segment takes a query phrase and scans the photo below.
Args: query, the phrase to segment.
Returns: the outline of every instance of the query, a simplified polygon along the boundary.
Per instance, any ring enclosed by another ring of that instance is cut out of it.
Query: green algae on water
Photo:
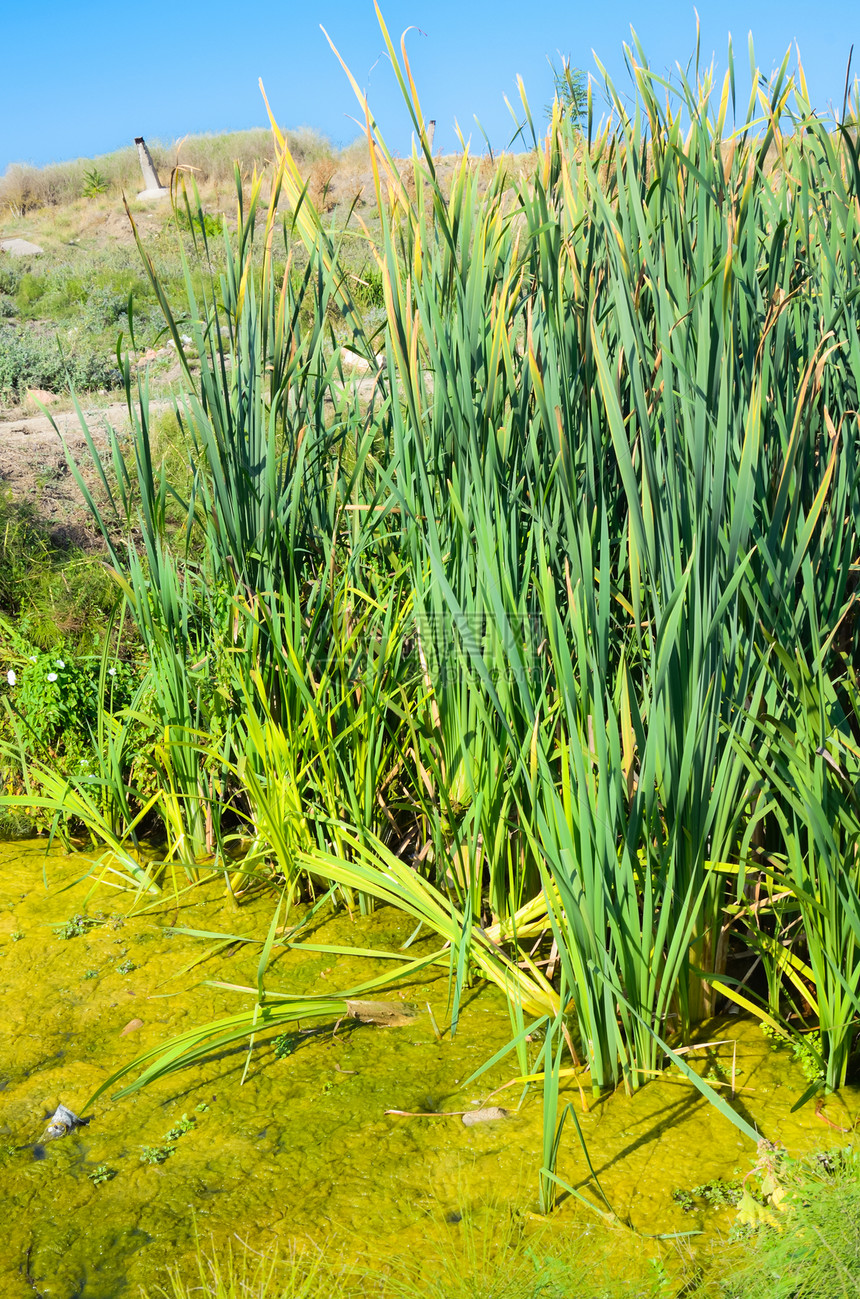
[[[113,1070],[187,1028],[241,1009],[240,996],[201,980],[254,986],[259,948],[241,943],[177,978],[206,948],[170,927],[266,935],[272,900],[260,895],[242,905],[240,930],[234,904],[211,886],[125,919],[121,939],[111,925],[91,926],[68,942],[57,942],[52,930],[84,907],[87,859],[45,855],[43,842],[0,845],[0,1090],[0,1197],[6,1211],[0,1261],[5,1294],[63,1299],[114,1299],[150,1282],[168,1265],[194,1260],[196,1235],[222,1245],[237,1233],[253,1247],[330,1246],[384,1259],[426,1252],[429,1229],[445,1232],[468,1218],[490,1233],[513,1214],[533,1226],[542,1135],[539,1088],[516,1110],[517,1087],[489,1098],[511,1075],[497,1065],[463,1093],[461,1083],[511,1037],[508,1009],[499,991],[479,984],[466,994],[456,1037],[449,1037],[448,981],[431,970],[386,996],[432,1009],[441,1038],[424,1012],[390,1029],[349,1020],[290,1033],[290,1053],[276,1047],[277,1036],[258,1037],[248,1065],[248,1043],[216,1054],[121,1101],[99,1100],[86,1126],[41,1147],[38,1138],[60,1102],[74,1110]],[[754,1151],[682,1078],[670,1072],[633,1094],[602,1097],[577,1112],[592,1164],[618,1215],[646,1233],[729,1230],[733,1209],[704,1205],[686,1214],[672,1192],[745,1175]],[[789,1053],[773,1052],[754,1024],[737,1019],[702,1040],[729,1038],[735,1044],[699,1052],[701,1068],[713,1078],[734,1064],[738,1105],[764,1136],[800,1153],[828,1142],[832,1135],[811,1106],[790,1113],[806,1082]],[[365,982],[379,970],[369,959],[294,949],[276,954],[270,979],[282,991],[333,993]],[[410,935],[412,924],[396,912],[382,909],[361,920],[339,913],[320,920],[312,941],[320,945],[396,950]],[[623,1263],[631,1237],[609,1231],[569,1199],[553,1215],[550,1232],[608,1232],[604,1246]],[[476,1109],[487,1102],[513,1110],[506,1122],[465,1127],[460,1119],[430,1116],[427,1111]],[[570,1142],[561,1149],[558,1176],[587,1192],[588,1174],[580,1149]],[[826,1102],[831,1121],[849,1127],[858,1095],[848,1091]],[[105,890],[93,909],[131,911],[132,897]],[[142,1154],[168,1144],[173,1150],[163,1161],[148,1162]],[[420,1119],[385,1115],[388,1108],[424,1113]],[[136,967],[124,975],[116,967],[128,959]],[[580,1107],[577,1089],[563,1097]]]

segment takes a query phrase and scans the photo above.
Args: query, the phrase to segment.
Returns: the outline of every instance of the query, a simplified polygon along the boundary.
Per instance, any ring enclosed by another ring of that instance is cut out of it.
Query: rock
[[[61,1103],[57,1107],[51,1118],[42,1140],[52,1140],[60,1138],[66,1135],[77,1127],[86,1125],[90,1120],[82,1119]]]
[[[133,365],[135,369],[143,368],[152,361],[166,358],[174,355],[175,346],[171,340],[170,344],[160,348],[150,348],[141,353]]]
[[[41,247],[25,239],[16,237],[15,238],[0,240],[0,250],[13,256],[33,256],[42,255],[44,251]]]
[[[58,394],[49,392],[45,390],[32,389],[28,389],[26,395],[26,405],[37,410],[41,406],[50,406],[61,401],[62,397]]]
[[[373,372],[374,368],[368,360],[345,346],[342,350],[342,358],[344,366],[356,372],[361,373]],[[386,364],[386,357],[382,354],[375,354],[376,370],[382,370]]]

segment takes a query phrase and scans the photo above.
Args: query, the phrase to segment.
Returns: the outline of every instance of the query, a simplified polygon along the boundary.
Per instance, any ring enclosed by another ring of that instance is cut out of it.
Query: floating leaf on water
[[[124,1036],[142,1027],[144,1022],[139,1018],[134,1018],[129,1021],[121,1031],[120,1036]]]

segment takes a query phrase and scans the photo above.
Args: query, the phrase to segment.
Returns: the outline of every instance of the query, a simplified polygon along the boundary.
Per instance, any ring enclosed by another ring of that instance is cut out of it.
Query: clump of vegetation
[[[16,703],[27,720],[28,729],[37,743],[48,743],[62,732],[78,727],[87,728],[95,723],[97,708],[97,680],[94,676],[92,663],[62,658],[49,653],[31,654],[16,681]]]
[[[300,1040],[300,1036],[295,1033],[288,1033],[277,1036],[272,1042],[275,1058],[279,1060],[287,1058],[293,1054]]]
[[[174,1142],[183,1135],[193,1130],[196,1126],[196,1122],[194,1118],[189,1118],[187,1114],[183,1114],[182,1118],[165,1134],[165,1141]]]
[[[698,1206],[696,1201],[701,1201],[706,1208],[717,1209],[735,1207],[739,1204],[743,1191],[740,1183],[728,1182],[723,1179],[713,1179],[708,1182],[694,1186],[687,1190],[677,1188],[672,1192],[671,1199],[687,1213],[694,1211]]]
[[[82,551],[66,543],[62,535],[52,534],[47,523],[38,516],[34,502],[13,501],[10,492],[0,493],[0,637],[9,656],[14,657],[23,668],[44,651],[54,651],[54,657],[75,658],[104,644],[104,633],[120,596],[115,582],[107,572],[97,553]]]
[[[762,1034],[771,1041],[771,1049],[775,1051],[788,1048],[794,1061],[798,1064],[808,1082],[813,1083],[824,1084],[826,1077],[826,1069],[824,1061],[824,1046],[820,1031],[799,1032],[789,1028],[778,1030],[764,1021],[761,1026]]]
[[[113,1179],[117,1174],[117,1170],[113,1169],[103,1163],[98,1165],[87,1174],[90,1181],[97,1187]]]
[[[102,917],[91,917],[80,914],[74,914],[69,920],[54,928],[54,936],[62,940],[69,940],[82,935],[105,922]]]
[[[160,1144],[153,1146],[145,1146],[140,1156],[140,1161],[155,1165],[163,1164],[175,1151],[177,1141],[184,1135],[194,1130],[196,1126],[196,1120],[184,1113],[182,1118],[171,1127]]]
[[[109,185],[108,179],[104,176],[97,166],[94,166],[84,172],[84,183],[82,191],[83,196],[87,198],[95,197],[105,193]]]
[[[223,216],[206,212],[192,213],[181,211],[177,217],[177,222],[180,227],[194,234],[204,235],[208,238],[213,238],[222,234],[224,227]]]
[[[153,1165],[159,1165],[164,1163],[175,1151],[175,1144],[164,1143],[160,1145],[143,1147],[139,1161]]]
[[[751,1176],[752,1187],[741,1203],[738,1214],[744,1228],[745,1264],[724,1284],[721,1293],[733,1299],[793,1299],[801,1294],[806,1299],[831,1299],[836,1294],[855,1294],[860,1262],[860,1157],[852,1145],[801,1159],[792,1159],[782,1150],[763,1151]]]

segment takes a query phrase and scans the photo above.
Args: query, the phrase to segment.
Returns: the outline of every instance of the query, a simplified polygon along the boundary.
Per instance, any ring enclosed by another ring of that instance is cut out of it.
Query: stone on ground
[[[39,246],[23,238],[13,238],[0,240],[0,250],[14,256],[34,256],[43,254],[44,250]]]

